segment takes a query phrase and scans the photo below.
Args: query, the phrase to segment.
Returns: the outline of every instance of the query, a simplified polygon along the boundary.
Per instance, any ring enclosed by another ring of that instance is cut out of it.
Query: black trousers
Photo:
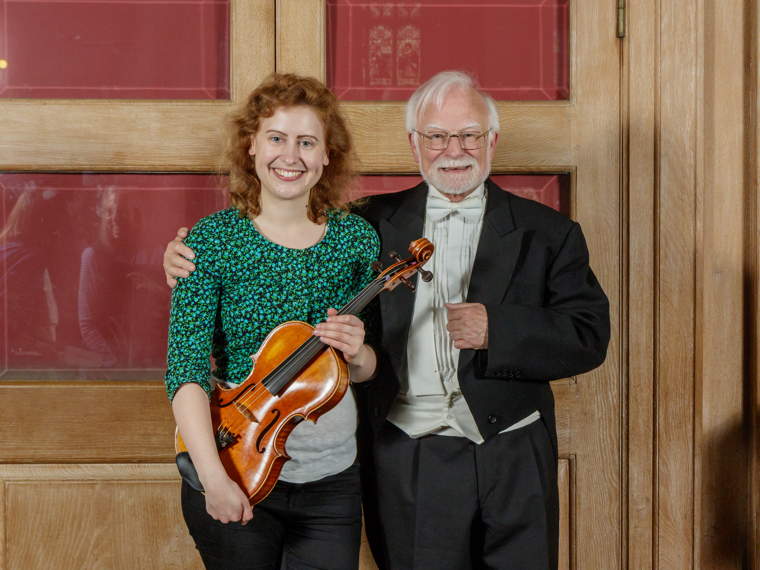
[[[377,493],[376,500],[365,504],[368,533],[381,568],[393,570],[460,570],[477,569],[524,570],[557,570],[558,532],[557,458],[544,422],[539,420],[523,428],[497,435],[480,445],[460,437],[431,436],[413,439],[387,421],[373,442],[374,473],[371,479]],[[368,513],[371,504],[378,513]]]
[[[254,507],[254,518],[246,526],[236,522],[226,524],[215,520],[206,512],[204,495],[182,483],[182,509],[186,523],[200,553],[206,568],[216,570],[279,570],[353,570],[358,568],[361,528],[361,503],[358,465],[353,465],[343,472],[317,481],[303,484],[277,483],[268,497]]]

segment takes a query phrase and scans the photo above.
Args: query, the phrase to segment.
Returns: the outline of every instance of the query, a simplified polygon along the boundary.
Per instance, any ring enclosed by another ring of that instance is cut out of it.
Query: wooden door
[[[403,100],[421,81],[438,71],[458,65],[481,79],[481,83],[498,101],[498,106],[502,123],[493,170],[499,184],[559,208],[581,223],[589,245],[593,267],[611,301],[612,337],[605,365],[589,374],[554,382],[560,452],[561,534],[561,568],[609,570],[622,567],[623,530],[622,489],[622,417],[621,310],[624,236],[621,167],[622,146],[620,41],[616,36],[614,2],[561,1],[540,3],[498,1],[479,3],[477,10],[465,2],[374,2],[278,0],[277,69],[313,75],[324,79],[342,97],[358,146],[363,177],[360,183],[362,193],[393,191],[413,185],[419,178],[405,134]],[[546,45],[521,45],[505,36],[503,44],[485,40],[480,52],[468,45],[479,41],[471,35],[526,34],[520,27],[537,25],[535,36],[545,34]],[[524,68],[534,55],[542,73],[521,72],[529,79],[535,76],[537,85],[509,85],[507,76],[514,71],[508,60],[517,59]],[[554,52],[549,63],[542,48]],[[318,25],[304,26],[304,21],[315,21]]]

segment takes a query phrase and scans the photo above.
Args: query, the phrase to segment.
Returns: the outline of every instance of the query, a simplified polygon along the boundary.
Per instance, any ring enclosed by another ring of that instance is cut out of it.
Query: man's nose
[[[447,156],[456,157],[460,156],[464,154],[464,149],[462,148],[459,136],[450,136],[447,148],[446,147],[445,153]]]

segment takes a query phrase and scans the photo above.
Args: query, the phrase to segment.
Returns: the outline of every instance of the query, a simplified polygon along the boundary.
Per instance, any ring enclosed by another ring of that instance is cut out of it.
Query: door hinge
[[[626,5],[625,0],[618,0],[617,3],[616,33],[617,38],[624,38],[626,34]]]

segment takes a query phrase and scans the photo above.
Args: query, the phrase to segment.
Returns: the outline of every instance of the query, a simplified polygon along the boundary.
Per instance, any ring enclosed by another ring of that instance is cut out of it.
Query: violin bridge
[[[256,423],[260,423],[259,421],[248,407],[243,404],[239,402],[235,402],[234,405],[238,412],[239,412],[247,419],[251,422]]]

